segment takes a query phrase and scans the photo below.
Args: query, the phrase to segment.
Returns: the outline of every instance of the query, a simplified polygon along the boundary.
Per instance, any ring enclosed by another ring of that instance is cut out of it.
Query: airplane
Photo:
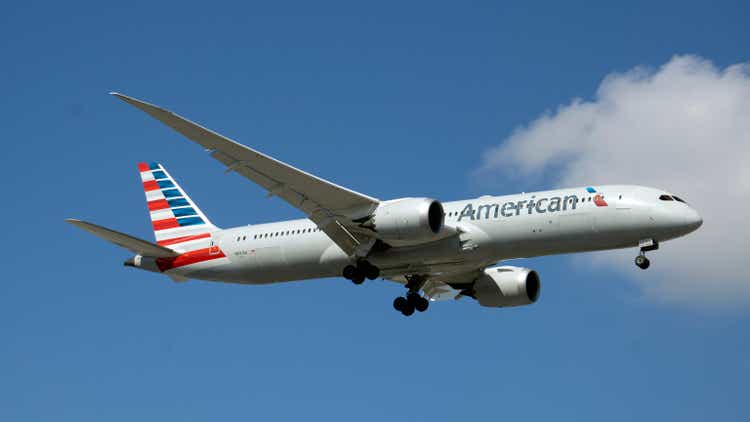
[[[138,163],[155,237],[155,243],[74,218],[65,221],[136,254],[123,265],[169,276],[173,281],[201,280],[246,284],[264,284],[342,276],[356,284],[380,278],[405,285],[406,293],[394,299],[392,308],[406,316],[427,310],[431,301],[471,298],[484,307],[509,307],[533,304],[538,300],[541,287],[539,274],[532,269],[498,264],[511,259],[635,247],[640,248],[634,263],[643,270],[651,265],[645,253],[658,249],[661,243],[691,233],[703,224],[701,215],[680,197],[659,189],[633,185],[588,186],[499,196],[488,196],[449,202],[419,196],[382,200],[346,188],[303,171],[210,130],[165,109],[113,91],[114,96],[139,109],[203,147],[229,171],[245,177],[304,213],[307,218],[223,229],[215,226],[159,162]]]

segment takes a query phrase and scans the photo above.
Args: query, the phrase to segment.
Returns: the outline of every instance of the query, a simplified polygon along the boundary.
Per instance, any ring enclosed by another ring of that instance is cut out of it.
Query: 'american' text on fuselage
[[[475,220],[517,216],[521,214],[525,208],[527,214],[566,211],[570,205],[571,209],[576,209],[578,201],[577,195],[568,195],[563,198],[557,196],[549,198],[542,198],[536,199],[534,195],[528,200],[520,200],[512,202],[504,202],[501,207],[500,203],[483,204],[475,207],[473,203],[468,203],[459,214],[457,222],[463,219]]]

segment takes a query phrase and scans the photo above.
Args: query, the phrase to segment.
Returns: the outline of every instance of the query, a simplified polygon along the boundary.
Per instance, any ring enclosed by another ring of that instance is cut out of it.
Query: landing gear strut
[[[640,249],[640,253],[636,257],[634,261],[636,266],[644,270],[650,267],[650,260],[646,257],[645,253],[649,251],[658,250],[659,246],[658,242],[652,239],[646,239],[639,242]]]
[[[405,296],[400,296],[394,299],[393,308],[400,312],[405,316],[411,316],[415,311],[422,312],[427,310],[429,306],[429,301],[418,293],[426,281],[426,278],[421,276],[406,276],[407,280],[406,286],[409,290]]]
[[[362,260],[357,262],[356,266],[354,265],[347,265],[342,272],[343,277],[351,281],[355,284],[362,284],[365,279],[373,280],[379,277],[380,273],[379,268],[371,264],[367,261]]]

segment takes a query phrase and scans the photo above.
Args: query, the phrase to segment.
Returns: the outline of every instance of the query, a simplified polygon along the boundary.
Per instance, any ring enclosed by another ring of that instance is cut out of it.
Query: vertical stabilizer
[[[211,237],[211,233],[218,230],[169,174],[160,163],[151,163],[139,163],[138,166],[146,197],[149,212],[157,244],[179,251],[185,251],[208,247]]]

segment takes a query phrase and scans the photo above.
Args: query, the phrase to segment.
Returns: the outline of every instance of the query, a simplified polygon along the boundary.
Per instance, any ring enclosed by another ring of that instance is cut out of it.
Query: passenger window
[[[674,199],[668,195],[661,195],[659,198],[660,200],[665,201],[671,201]]]

